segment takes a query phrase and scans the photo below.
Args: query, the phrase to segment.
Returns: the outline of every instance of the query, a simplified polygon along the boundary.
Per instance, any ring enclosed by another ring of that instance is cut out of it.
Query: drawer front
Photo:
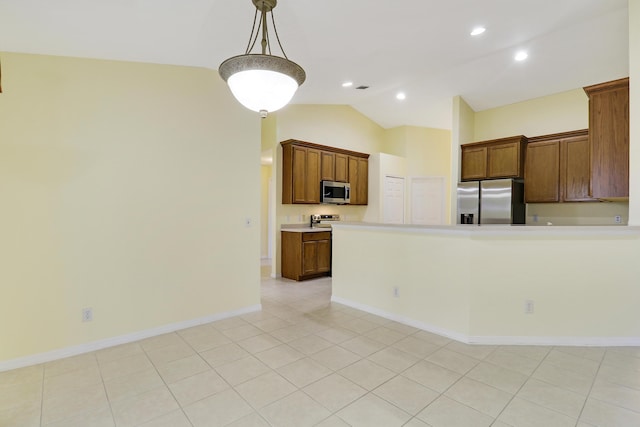
[[[331,232],[304,232],[301,240],[306,241],[329,240],[331,239]]]

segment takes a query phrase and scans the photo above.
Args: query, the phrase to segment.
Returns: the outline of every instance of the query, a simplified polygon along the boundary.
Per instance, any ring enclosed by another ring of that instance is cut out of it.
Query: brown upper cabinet
[[[589,98],[589,133],[590,155],[590,195],[594,198],[616,200],[623,200],[628,199],[629,191],[629,78],[622,79],[583,88]]]
[[[524,173],[524,155],[525,145],[527,141],[526,137],[523,135],[461,145],[462,158],[461,167],[461,179],[464,181],[485,179],[508,178],[522,178]]]
[[[368,154],[349,151],[298,140],[289,140],[281,142],[283,157],[282,204],[317,204],[321,202],[320,189],[322,180],[345,182],[351,182],[351,204],[361,204],[366,205],[368,201]]]
[[[549,135],[530,138],[526,150],[525,175],[525,202],[529,203],[597,201],[589,196],[589,185],[590,181],[589,166],[589,148],[588,129]]]

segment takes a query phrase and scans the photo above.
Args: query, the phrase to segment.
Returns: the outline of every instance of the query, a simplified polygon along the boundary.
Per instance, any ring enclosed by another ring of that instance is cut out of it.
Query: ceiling
[[[405,0],[387,1],[355,0],[280,0],[274,12],[279,35],[288,57],[306,69],[307,79],[291,102],[298,104],[349,104],[385,128],[409,125],[449,129],[452,121],[452,98],[460,94],[475,111],[491,108],[628,76],[628,0]],[[0,0],[0,51],[31,53],[216,68],[225,58],[245,52],[255,8],[249,0]],[[514,54],[521,49],[528,51],[528,60],[515,62]],[[488,30],[480,36],[471,37],[469,32],[480,24]],[[404,102],[394,98],[398,90],[407,93]],[[342,88],[343,81],[354,81],[354,88]],[[354,89],[359,85],[370,86],[365,90]]]

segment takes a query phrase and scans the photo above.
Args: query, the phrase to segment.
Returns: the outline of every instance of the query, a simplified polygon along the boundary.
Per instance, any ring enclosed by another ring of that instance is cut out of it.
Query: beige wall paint
[[[637,0],[629,0],[629,39],[630,93],[630,184],[629,211],[629,225],[640,225],[640,2]]]
[[[269,182],[272,176],[272,165],[261,165],[261,198],[260,233],[261,246],[260,253],[262,258],[267,258],[269,253],[268,230],[268,217],[270,193],[269,192]]]
[[[576,233],[558,228],[541,231],[531,227],[527,233],[497,228],[468,233],[456,230],[422,228],[416,231],[405,227],[344,226],[334,229],[333,298],[365,306],[400,320],[460,339],[486,343],[585,344],[636,342],[640,336],[640,324],[637,320],[637,302],[640,298],[640,288],[636,285],[640,267],[634,259],[640,250],[640,236],[636,229],[625,236],[607,232],[611,227],[592,233],[586,230]],[[524,300],[534,300],[534,314],[524,314]],[[400,297],[393,297],[393,286],[398,287]]]
[[[474,140],[481,141],[517,135],[524,135],[530,137],[588,128],[588,98],[582,88],[581,88],[492,109],[476,112],[475,117]]]
[[[0,362],[111,338],[259,304],[260,128],[259,118],[236,103],[215,71],[195,68],[3,53],[3,93],[0,97],[0,197],[3,206],[0,216],[0,294]],[[81,309],[92,306],[95,320],[81,323]],[[251,218],[255,226],[245,228],[245,218]]]

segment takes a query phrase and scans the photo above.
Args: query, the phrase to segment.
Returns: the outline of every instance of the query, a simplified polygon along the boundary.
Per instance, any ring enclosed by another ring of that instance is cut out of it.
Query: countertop
[[[311,227],[305,224],[282,224],[281,227],[281,231],[292,232],[304,233],[311,232],[330,232],[332,231],[331,227]]]

